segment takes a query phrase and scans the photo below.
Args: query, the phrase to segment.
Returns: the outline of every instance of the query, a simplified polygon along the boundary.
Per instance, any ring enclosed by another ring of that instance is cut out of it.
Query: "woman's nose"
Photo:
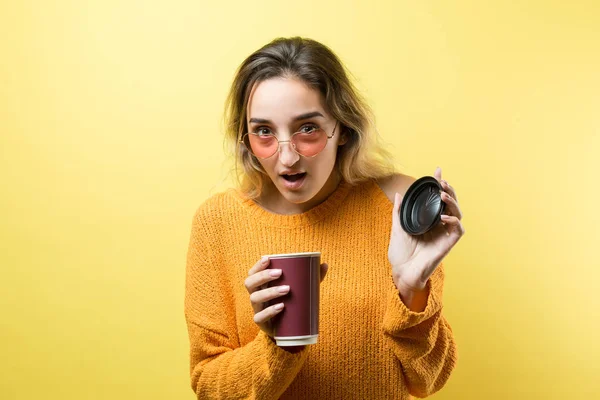
[[[300,157],[298,153],[294,150],[290,141],[279,142],[279,159],[282,164],[288,167],[290,167],[298,161]]]

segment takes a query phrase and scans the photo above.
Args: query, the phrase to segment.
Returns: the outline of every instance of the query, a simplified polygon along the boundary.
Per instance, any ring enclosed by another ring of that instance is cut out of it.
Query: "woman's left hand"
[[[421,292],[425,289],[428,280],[442,260],[465,233],[464,227],[461,223],[462,215],[454,188],[441,178],[441,168],[437,167],[434,176],[442,187],[441,199],[446,205],[439,224],[429,231],[421,235],[415,236],[406,233],[401,227],[399,214],[402,198],[400,194],[396,193],[393,210],[391,236],[388,251],[388,259],[391,264],[393,280],[401,294],[409,297],[413,294]]]

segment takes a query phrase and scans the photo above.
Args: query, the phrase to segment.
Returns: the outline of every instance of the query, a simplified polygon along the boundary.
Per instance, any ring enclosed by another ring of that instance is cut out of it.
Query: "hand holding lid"
[[[463,235],[465,231],[461,222],[462,216],[455,190],[446,181],[442,180],[441,170],[438,166],[433,177],[427,176],[419,179],[410,186],[404,197],[397,193],[395,197],[392,219],[392,227],[388,253],[388,258],[392,266],[393,279],[402,296],[402,292],[417,292],[425,289],[427,281],[444,258]]]

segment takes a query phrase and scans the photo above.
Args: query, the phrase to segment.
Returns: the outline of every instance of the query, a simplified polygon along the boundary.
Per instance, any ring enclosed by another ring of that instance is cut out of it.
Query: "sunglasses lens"
[[[315,129],[309,132],[298,132],[291,136],[291,143],[296,152],[306,157],[313,157],[322,151],[326,146],[328,138],[325,132],[321,129]],[[262,159],[270,157],[278,151],[279,143],[277,139],[274,135],[260,135],[249,133],[244,135],[243,140],[244,144],[249,151],[255,156]]]
[[[267,158],[273,155],[277,151],[278,147],[278,142],[276,138],[272,135],[264,135],[246,134],[244,138],[244,143],[249,151],[257,157],[262,158]]]
[[[327,143],[327,137],[324,131],[320,129],[317,129],[306,133],[302,132],[298,132],[292,136],[292,143],[297,152],[302,155],[308,157],[314,156],[320,152],[324,149]]]

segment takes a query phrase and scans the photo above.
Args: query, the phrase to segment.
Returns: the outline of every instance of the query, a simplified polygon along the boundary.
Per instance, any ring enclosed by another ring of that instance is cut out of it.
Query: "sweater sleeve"
[[[277,346],[270,337],[260,330],[254,340],[244,346],[240,346],[235,318],[236,310],[231,286],[226,280],[224,270],[227,266],[219,264],[219,258],[210,247],[211,239],[206,235],[207,227],[206,219],[197,212],[194,217],[187,256],[185,287],[185,315],[190,345],[190,367],[191,385],[198,399],[278,399],[294,379],[307,357],[307,348],[295,354],[286,351]]]
[[[456,365],[458,357],[456,343],[453,336],[451,327],[442,314],[442,297],[444,274],[442,262],[432,275],[428,281],[429,293],[425,310],[417,313],[409,309],[401,300],[398,291],[392,281],[389,293],[387,307],[384,317],[382,327],[386,341],[398,359],[404,374],[410,394],[416,397],[424,398],[440,390],[448,380],[452,371]]]

